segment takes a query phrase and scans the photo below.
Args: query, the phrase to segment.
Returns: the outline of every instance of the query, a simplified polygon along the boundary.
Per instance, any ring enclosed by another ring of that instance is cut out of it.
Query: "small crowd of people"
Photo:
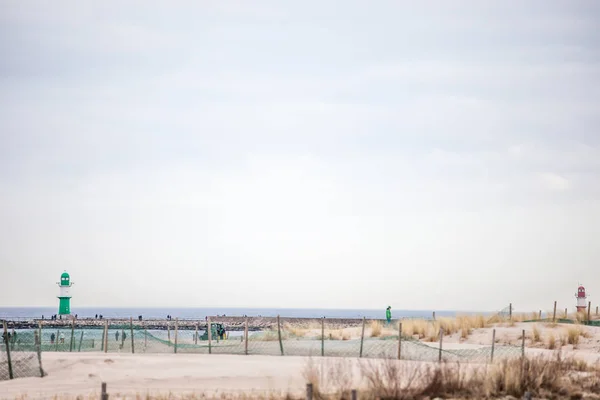
[[[65,340],[65,336],[64,333],[61,332],[58,337],[59,343],[60,343],[64,344]],[[56,334],[54,333],[53,332],[50,336],[51,345],[52,344],[54,344],[56,339]]]
[[[12,328],[12,332],[3,332],[2,337],[4,343],[11,343],[13,344],[17,342],[18,340],[17,332],[13,329]]]

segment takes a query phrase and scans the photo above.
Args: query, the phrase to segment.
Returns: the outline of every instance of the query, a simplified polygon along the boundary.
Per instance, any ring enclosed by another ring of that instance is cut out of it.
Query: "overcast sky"
[[[512,302],[517,311],[548,310],[556,299],[561,307],[574,307],[577,284],[584,283],[596,304],[600,299],[600,1],[209,1],[46,2],[13,0],[0,3],[0,306],[55,306],[60,273],[68,269],[74,282],[72,306],[292,307],[498,310]]]

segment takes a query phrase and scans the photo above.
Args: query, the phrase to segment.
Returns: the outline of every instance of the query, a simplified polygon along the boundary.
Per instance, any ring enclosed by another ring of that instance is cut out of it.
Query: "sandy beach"
[[[47,374],[45,378],[27,378],[0,382],[0,391],[2,398],[12,399],[24,396],[28,398],[74,398],[78,396],[97,396],[102,382],[107,382],[111,398],[129,397],[139,395],[187,394],[191,393],[200,394],[290,394],[302,395],[308,380],[304,375],[309,364],[324,365],[325,370],[335,364],[343,363],[345,368],[354,371],[348,384],[355,388],[364,388],[365,383],[358,372],[360,363],[385,363],[380,359],[359,360],[355,357],[313,357],[265,355],[188,354],[154,354],[102,353],[98,352],[76,353],[43,352],[43,367]],[[466,338],[458,332],[444,337],[444,350],[476,350],[489,347],[493,329],[496,329],[496,344],[500,345],[520,347],[522,330],[526,331],[526,356],[542,355],[551,358],[559,349],[564,357],[571,357],[591,363],[600,363],[600,329],[592,327],[542,323],[506,323],[473,330]],[[411,361],[402,360],[398,363],[408,371],[426,367],[435,362]],[[568,330],[578,329],[577,344],[561,343],[568,342]],[[439,342],[428,342],[424,340],[419,343],[435,350],[439,346]],[[478,368],[483,365],[479,363],[465,363],[466,368]],[[556,339],[555,349],[548,349],[551,336]],[[350,332],[354,333],[356,328],[348,328]],[[346,341],[335,341],[341,344]]]

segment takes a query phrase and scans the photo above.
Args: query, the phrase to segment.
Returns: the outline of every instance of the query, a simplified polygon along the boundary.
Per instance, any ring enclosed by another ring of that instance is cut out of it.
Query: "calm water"
[[[106,318],[127,318],[142,315],[145,319],[164,318],[170,314],[172,318],[187,319],[203,319],[207,316],[225,315],[230,316],[271,316],[317,318],[323,317],[332,318],[352,318],[385,319],[385,308],[378,310],[341,309],[296,309],[274,308],[155,308],[133,307],[116,308],[106,307],[73,307],[71,310],[72,314],[77,314],[79,318],[93,317],[97,314],[101,314]],[[7,319],[32,317],[36,318],[45,317],[58,313],[58,307],[0,307],[0,319]],[[420,317],[429,318],[433,315],[431,310],[392,310],[392,317],[396,319],[401,317],[414,318]],[[455,316],[457,311],[436,311],[436,316]]]

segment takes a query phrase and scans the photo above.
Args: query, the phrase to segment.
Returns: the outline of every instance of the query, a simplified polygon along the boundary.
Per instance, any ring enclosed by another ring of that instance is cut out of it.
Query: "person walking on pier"
[[[391,322],[391,306],[388,306],[386,310],[386,319],[388,324],[392,323]]]
[[[119,339],[119,331],[116,331],[115,334],[115,339],[118,343]]]

